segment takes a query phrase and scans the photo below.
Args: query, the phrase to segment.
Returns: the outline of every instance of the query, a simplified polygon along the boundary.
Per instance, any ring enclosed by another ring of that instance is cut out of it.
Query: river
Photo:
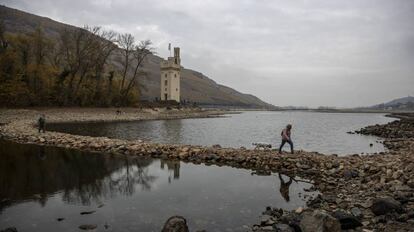
[[[347,132],[356,130],[369,125],[386,123],[395,120],[376,113],[326,113],[295,111],[271,112],[252,111],[239,114],[231,114],[218,118],[186,119],[103,123],[66,123],[50,125],[48,129],[81,135],[98,136],[104,136],[112,138],[129,139],[141,139],[154,142],[176,144],[204,145],[208,146],[216,144],[226,147],[242,147],[252,148],[252,142],[262,142],[271,144],[277,148],[280,144],[280,134],[282,130],[288,123],[293,124],[292,137],[296,149],[302,149],[308,151],[315,151],[327,154],[336,154],[340,155],[382,152],[384,148],[382,144],[377,142],[382,140],[372,136],[349,134]]]

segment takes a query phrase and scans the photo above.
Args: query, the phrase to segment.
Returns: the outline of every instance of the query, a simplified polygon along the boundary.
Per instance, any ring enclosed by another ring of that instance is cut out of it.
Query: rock
[[[341,225],[341,229],[345,230],[348,229],[354,229],[354,228],[362,226],[362,223],[354,216],[343,211],[341,211],[337,210],[339,211],[335,211],[333,215],[336,219],[338,219]]]
[[[184,159],[188,157],[188,152],[180,152],[178,156],[179,156],[180,159]]]
[[[66,218],[59,218],[55,219],[58,221],[62,221]]]
[[[164,225],[162,232],[189,232],[188,226],[187,226],[185,217],[180,216],[173,216],[169,218]]]
[[[383,215],[392,212],[402,212],[402,207],[400,203],[394,199],[389,197],[387,198],[382,198],[374,199],[373,203],[371,207],[371,211],[376,215]]]
[[[273,217],[269,215],[264,215],[260,216],[260,224],[263,226],[273,225],[275,222]]]
[[[367,201],[365,202],[356,204],[366,209],[369,208],[373,207],[372,206],[372,202],[371,201]]]
[[[274,229],[278,232],[295,232],[295,230],[293,228],[286,224],[284,224],[278,223],[280,224],[276,224],[274,225]]]
[[[357,207],[352,207],[350,211],[352,215],[358,218],[361,218],[362,216],[362,211]]]
[[[316,210],[312,212],[305,212],[304,211],[302,220],[300,222],[300,227],[302,231],[303,232],[341,232],[341,225],[338,220],[325,212],[320,210]]]
[[[303,212],[303,208],[301,207],[300,207],[296,209],[295,212],[295,213],[300,214]]]
[[[354,170],[344,170],[343,174],[345,179],[349,179],[354,178],[359,176],[359,175],[358,171]]]
[[[336,203],[336,196],[334,195],[322,195],[322,199],[327,202],[330,203]]]
[[[409,180],[407,183],[408,186],[412,188],[414,188],[414,180]]]
[[[409,219],[413,219],[414,217],[414,209],[411,209],[407,214],[407,215]]]
[[[95,224],[86,224],[79,226],[79,229],[84,230],[93,230],[97,228],[97,225]]]
[[[92,211],[84,211],[79,214],[83,215],[91,214],[97,211],[94,210]]]
[[[400,215],[395,219],[400,222],[405,222],[409,219],[407,214],[402,214]]]
[[[17,229],[14,227],[10,227],[3,230],[0,230],[0,232],[17,232]]]
[[[394,199],[398,201],[402,204],[408,203],[411,197],[412,197],[412,193],[410,192],[404,192],[398,191],[400,192],[395,192],[394,195]]]
[[[264,226],[266,227],[262,227],[261,226],[260,231],[274,231],[274,228],[271,226]]]

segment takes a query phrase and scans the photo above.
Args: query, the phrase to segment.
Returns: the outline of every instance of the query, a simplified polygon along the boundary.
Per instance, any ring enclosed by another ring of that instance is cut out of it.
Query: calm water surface
[[[346,132],[356,130],[369,125],[386,123],[396,119],[384,117],[384,114],[365,113],[326,113],[291,111],[285,112],[245,112],[241,114],[228,115],[228,117],[220,118],[165,120],[107,123],[70,123],[49,125],[49,129],[76,134],[126,139],[142,139],[162,143],[204,145],[219,144],[226,147],[251,147],[253,142],[267,142],[278,148],[280,141],[280,131],[289,123],[293,124],[292,138],[296,148],[311,151],[316,151],[328,154],[340,154],[371,153],[384,151],[382,144],[378,143],[379,138],[370,136],[347,134]]]
[[[251,225],[258,221],[258,217],[267,205],[288,209],[293,209],[304,205],[304,188],[309,188],[310,184],[292,181],[290,185],[288,176],[280,176],[275,173],[270,176],[253,176],[249,170],[213,166],[197,165],[175,161],[168,161],[149,159],[138,159],[100,154],[86,153],[65,149],[32,145],[20,145],[0,140],[0,230],[14,225],[19,232],[32,231],[61,231],[79,231],[78,226],[82,224],[94,224],[98,226],[97,231],[160,231],[164,222],[172,215],[181,215],[186,217],[191,230],[205,229],[209,231],[245,231],[244,225]],[[79,215],[84,211],[97,211],[87,215]],[[64,217],[63,221],[56,220]]]

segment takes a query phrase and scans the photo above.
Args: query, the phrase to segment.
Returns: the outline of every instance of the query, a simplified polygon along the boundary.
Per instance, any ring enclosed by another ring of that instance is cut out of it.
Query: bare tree
[[[118,45],[122,50],[122,63],[123,67],[122,74],[122,78],[120,88],[122,92],[122,90],[125,82],[129,67],[132,61],[132,53],[134,49],[135,45],[135,39],[131,34],[127,33],[119,35],[118,34],[118,39],[117,43]]]
[[[0,53],[4,52],[7,48],[8,47],[8,43],[4,36],[5,30],[5,28],[3,20],[0,20]]]
[[[109,56],[111,55],[116,48],[115,41],[116,33],[111,31],[105,31],[98,27],[92,27],[86,26],[82,29],[68,30],[63,31],[60,42],[62,62],[65,70],[69,71],[69,78],[68,85],[66,89],[67,94],[65,95],[71,100],[76,96],[82,84],[87,76],[94,77],[97,82],[95,87],[101,88],[100,87],[101,76],[104,71],[104,68]],[[77,80],[76,85],[75,80]]]
[[[97,30],[93,33],[98,37],[96,40],[96,46],[94,55],[93,60],[95,61],[93,67],[94,71],[95,85],[95,91],[94,98],[97,102],[101,97],[101,93],[102,75],[105,71],[105,67],[107,64],[108,59],[113,53],[117,48],[116,43],[115,45],[117,35],[114,31]]]
[[[133,51],[133,57],[135,62],[134,65],[134,70],[126,88],[122,89],[121,96],[125,99],[126,99],[130,91],[134,85],[134,84],[138,82],[137,78],[140,76],[145,75],[145,72],[141,70],[142,67],[145,60],[147,56],[153,53],[153,49],[151,40],[149,40],[139,41],[141,42],[137,45],[136,45]]]

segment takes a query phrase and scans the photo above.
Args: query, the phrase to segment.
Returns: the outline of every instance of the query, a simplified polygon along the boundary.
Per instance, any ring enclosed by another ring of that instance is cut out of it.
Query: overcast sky
[[[168,55],[168,43],[181,47],[182,64],[187,68],[199,71],[221,84],[232,87],[241,92],[253,94],[270,103],[281,106],[291,105],[302,106],[331,106],[346,107],[370,105],[409,95],[414,95],[414,0],[324,0],[301,1],[289,0],[281,1],[269,0],[83,0],[0,0],[4,5],[51,18],[55,20],[78,26],[89,25],[101,26],[120,32],[131,32],[138,40],[149,39],[154,42],[158,54],[164,57]]]

